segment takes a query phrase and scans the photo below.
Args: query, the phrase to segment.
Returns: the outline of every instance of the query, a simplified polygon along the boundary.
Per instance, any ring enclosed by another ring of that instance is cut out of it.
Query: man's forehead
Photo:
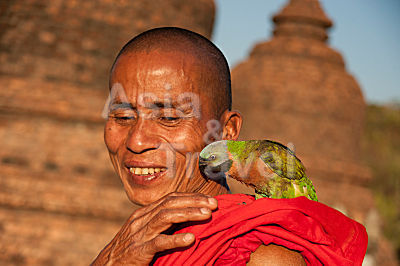
[[[155,75],[163,75],[165,71],[172,70],[180,70],[185,69],[189,70],[192,68],[200,68],[202,67],[207,68],[208,66],[203,62],[202,58],[199,58],[189,53],[186,53],[182,51],[171,51],[153,50],[149,52],[128,52],[119,56],[113,68],[112,74],[114,75],[123,72],[142,71],[146,71]]]
[[[112,109],[123,108],[137,108],[141,107],[153,109],[164,108],[173,108],[183,110],[200,110],[200,98],[197,93],[189,92],[178,93],[174,92],[169,92],[168,90],[164,93],[145,92],[143,93],[131,94],[128,96],[120,83],[116,83],[113,87],[111,91],[111,101]]]
[[[127,94],[132,98],[135,94],[142,93],[151,92],[161,96],[160,94],[171,93],[173,97],[178,96],[172,94],[188,92],[202,94],[210,89],[209,86],[213,86],[210,81],[213,74],[212,69],[203,67],[192,60],[188,60],[180,57],[176,58],[172,55],[164,58],[157,56],[146,57],[147,53],[143,58],[138,55],[127,56],[125,60],[117,63],[113,70],[110,82],[111,87],[116,83],[122,83]]]
[[[164,108],[168,107],[172,107],[176,108],[184,106],[191,105],[196,101],[198,97],[196,94],[192,94],[188,93],[189,94],[178,95],[182,97],[172,97],[169,95],[166,97],[158,97],[154,95],[140,95],[131,99],[126,98],[122,95],[114,95],[110,102],[113,104],[121,104],[130,103],[133,107],[138,105],[148,107],[150,106],[155,107]]]
[[[186,83],[199,86],[204,76],[211,75],[208,68],[200,64],[190,56],[185,56],[182,54],[171,53],[165,54],[155,51],[152,53],[131,53],[120,57],[114,66],[111,73],[110,86],[115,82],[124,83],[127,90],[133,84],[139,85],[139,87],[132,89],[140,89],[140,86],[143,87],[155,86],[163,88],[168,86],[175,90],[179,87],[181,87]]]
[[[128,100],[126,101],[136,105],[139,103],[145,105],[151,104],[166,105],[169,103],[173,106],[186,105],[192,103],[197,106],[211,105],[214,83],[218,82],[217,71],[212,68],[216,67],[206,61],[199,60],[193,55],[175,51],[170,52],[155,50],[148,52],[130,52],[121,56],[116,63],[112,73],[111,82],[110,87],[119,82],[123,88]]]
[[[166,82],[161,83],[151,84],[134,84],[114,83],[110,92],[113,99],[120,99],[124,100],[124,98],[129,99],[129,101],[142,101],[144,102],[167,101],[171,102],[184,99],[189,97],[189,99],[193,95],[197,95],[197,97],[209,97],[206,95],[195,85],[190,83],[177,84]]]

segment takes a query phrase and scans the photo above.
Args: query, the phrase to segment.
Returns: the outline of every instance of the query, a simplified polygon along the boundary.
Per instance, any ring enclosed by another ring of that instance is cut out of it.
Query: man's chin
[[[156,182],[148,182],[144,181],[144,184],[135,182],[131,180],[127,182],[124,182],[124,188],[129,199],[133,203],[137,205],[141,205],[142,206],[150,204],[156,201],[164,196],[169,193],[170,184],[165,179],[161,179]]]
[[[159,193],[152,191],[150,192],[149,190],[148,192],[144,191],[135,191],[132,193],[127,193],[127,195],[130,201],[135,204],[141,206],[149,205],[150,204],[158,200],[167,194],[169,193]]]
[[[166,171],[162,172],[152,175],[136,175],[131,173],[124,175],[124,179],[123,182],[125,190],[131,202],[138,205],[147,205],[152,203],[158,200],[168,194],[176,191],[180,189],[178,189],[176,180],[182,180],[183,172],[181,173],[171,172],[167,169]],[[174,178],[170,178],[172,174]]]

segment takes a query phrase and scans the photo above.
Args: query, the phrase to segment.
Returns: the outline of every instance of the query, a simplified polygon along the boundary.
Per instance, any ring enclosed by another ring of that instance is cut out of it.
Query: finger
[[[216,199],[199,194],[195,195],[181,196],[171,196],[167,198],[156,207],[156,208],[160,209],[169,208],[176,208],[197,207],[205,207],[210,209],[214,209],[217,207],[217,203]]]
[[[147,205],[135,210],[128,219],[126,223],[129,223],[138,218],[149,213],[156,208],[160,206],[163,202],[171,200],[175,199],[173,198],[186,197],[184,196],[190,197],[194,196],[195,197],[201,197],[208,198],[211,196],[204,195],[199,193],[179,192],[173,192],[168,194],[154,202],[148,205]]]
[[[134,235],[134,240],[144,242],[148,241],[154,238],[162,232],[168,229],[172,224],[176,223],[180,223],[190,221],[200,221],[205,220],[211,217],[211,210],[207,208],[191,208],[179,209],[165,209],[161,211],[155,216],[141,229]]]
[[[202,194],[196,193],[172,193],[168,196],[164,197],[162,201],[159,201],[158,205],[153,207],[153,209],[148,208],[146,213],[143,213],[143,215],[131,221],[131,231],[134,232],[138,230],[138,228],[143,227],[154,217],[161,211],[165,209],[173,209],[197,207],[198,208],[207,208],[211,210],[216,209],[218,205],[217,200],[211,197]]]
[[[171,195],[167,197],[161,202],[153,209],[154,212],[150,213],[149,218],[158,214],[161,210],[168,209],[191,208],[189,207],[207,208],[213,210],[217,208],[217,200],[211,197],[200,194],[191,194],[186,196],[178,195],[180,196]]]
[[[167,196],[163,197],[163,199],[158,201],[158,205],[149,211],[149,208],[146,209],[147,213],[145,213],[141,216],[131,221],[130,220],[129,228],[127,228],[125,236],[133,236],[134,239],[142,243],[162,232],[169,228],[173,223],[177,223],[187,221],[205,220],[209,217],[211,210],[217,209],[217,200],[209,196],[198,193],[171,193]],[[162,226],[157,228],[149,225],[156,224],[157,227],[159,224],[152,221],[157,216],[154,220],[161,222]],[[199,208],[206,208],[205,213],[200,211]],[[169,217],[163,217],[170,213]],[[146,240],[140,239],[144,236]],[[139,232],[139,237],[135,236]],[[140,230],[145,229],[147,230]]]
[[[180,208],[193,206],[194,207],[207,207],[214,210],[217,206],[217,201],[213,197],[206,195],[198,193],[172,192],[168,194],[155,202],[145,207],[138,210],[137,215],[143,215],[148,213],[157,208]]]
[[[145,253],[142,255],[150,255],[154,256],[155,253],[175,248],[184,247],[191,245],[195,240],[195,236],[193,234],[189,233],[182,233],[184,234],[168,235],[159,235],[146,243],[143,246],[142,252]]]

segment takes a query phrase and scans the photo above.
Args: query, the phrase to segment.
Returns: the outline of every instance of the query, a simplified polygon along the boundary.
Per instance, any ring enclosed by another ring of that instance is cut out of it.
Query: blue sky
[[[322,6],[326,13],[334,22],[334,26],[329,33],[329,44],[335,49],[341,52],[344,57],[347,69],[358,81],[368,102],[380,103],[396,101],[400,103],[400,0],[386,0],[382,1],[372,0],[320,0]],[[217,14],[213,37],[214,43],[223,51],[229,62],[231,67],[247,57],[253,46],[258,42],[265,41],[271,37],[273,25],[270,19],[288,0],[216,0],[217,8]]]

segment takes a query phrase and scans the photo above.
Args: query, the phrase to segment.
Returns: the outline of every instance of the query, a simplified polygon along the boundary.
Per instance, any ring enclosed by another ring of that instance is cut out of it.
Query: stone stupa
[[[373,199],[368,187],[370,176],[369,171],[360,163],[360,139],[363,129],[365,102],[360,88],[353,76],[347,72],[342,56],[327,44],[327,29],[332,26],[331,20],[326,16],[317,0],[291,0],[273,19],[275,24],[274,35],[271,40],[257,44],[251,52],[249,58],[235,67],[232,72],[233,96],[234,109],[238,109],[244,115],[244,121],[241,138],[246,139],[271,139],[293,147],[305,165],[316,187],[320,201],[338,208],[362,222],[373,205]]]
[[[328,45],[328,29],[332,26],[332,22],[325,14],[318,0],[290,0],[284,8],[272,18],[275,26],[272,39],[255,45],[247,59],[232,69],[233,107],[241,112],[244,117],[241,139],[269,139],[278,141],[292,148],[306,166],[307,172],[316,188],[319,201],[337,209],[366,226],[369,237],[369,243],[365,265],[396,265],[394,253],[389,243],[381,234],[381,222],[374,204],[374,199],[369,186],[372,175],[369,170],[362,162],[360,142],[362,137],[364,124],[364,114],[366,106],[360,87],[354,77],[348,73],[342,55]],[[240,191],[253,192],[237,183],[232,182],[234,192]]]

